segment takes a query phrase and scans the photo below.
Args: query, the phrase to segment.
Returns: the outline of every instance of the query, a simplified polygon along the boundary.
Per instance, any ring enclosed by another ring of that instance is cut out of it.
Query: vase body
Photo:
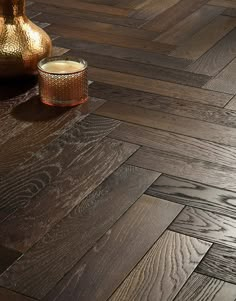
[[[51,40],[44,30],[41,29],[30,21],[25,14],[25,0],[0,0],[0,78],[13,77],[23,75],[32,75],[37,73],[37,63],[43,58],[50,56],[52,47]]]

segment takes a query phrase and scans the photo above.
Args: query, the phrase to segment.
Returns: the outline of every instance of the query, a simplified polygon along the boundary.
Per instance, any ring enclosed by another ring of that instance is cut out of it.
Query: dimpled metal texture
[[[88,100],[88,77],[87,64],[84,60],[77,58],[66,57],[62,59],[74,60],[84,63],[85,69],[77,72],[65,74],[57,74],[44,71],[40,67],[46,62],[60,59],[60,57],[55,57],[46,59],[39,63],[39,79],[40,97],[42,102],[48,105],[55,106],[63,106],[61,107],[69,106],[73,106],[84,103]]]
[[[50,55],[52,48],[51,40],[46,32],[31,22],[25,15],[25,0],[0,0],[0,77],[10,77],[24,75],[35,74],[37,71],[37,64],[41,59]]]

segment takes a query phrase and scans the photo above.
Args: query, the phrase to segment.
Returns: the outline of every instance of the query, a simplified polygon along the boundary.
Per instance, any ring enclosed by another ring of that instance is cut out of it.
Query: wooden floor
[[[53,37],[54,54],[68,54],[82,57],[89,61],[90,99],[87,105],[70,109],[48,108],[40,103],[36,86],[0,84],[0,142],[0,301],[7,301],[200,301],[236,301],[236,295],[236,0],[36,0],[27,2],[28,15]]]

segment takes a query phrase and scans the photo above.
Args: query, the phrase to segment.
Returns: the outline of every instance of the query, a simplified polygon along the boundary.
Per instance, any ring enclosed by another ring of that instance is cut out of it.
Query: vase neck
[[[0,16],[13,16],[11,17],[23,15],[25,14],[25,0],[0,0]]]

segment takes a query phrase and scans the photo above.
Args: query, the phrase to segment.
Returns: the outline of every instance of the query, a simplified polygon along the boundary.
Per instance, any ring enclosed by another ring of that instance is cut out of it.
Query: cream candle
[[[38,66],[39,74],[39,79],[40,93],[41,101],[49,105],[58,106],[72,106],[83,103],[88,99],[88,88],[87,67],[87,63],[82,59],[75,58],[69,57],[67,58],[56,57],[52,58],[47,58],[41,61]]]
[[[51,61],[41,66],[42,70],[43,70],[50,73],[57,73],[59,74],[72,73],[76,72],[81,71],[84,69],[85,69],[85,65],[83,63],[74,61],[66,60],[59,60],[57,61]]]

